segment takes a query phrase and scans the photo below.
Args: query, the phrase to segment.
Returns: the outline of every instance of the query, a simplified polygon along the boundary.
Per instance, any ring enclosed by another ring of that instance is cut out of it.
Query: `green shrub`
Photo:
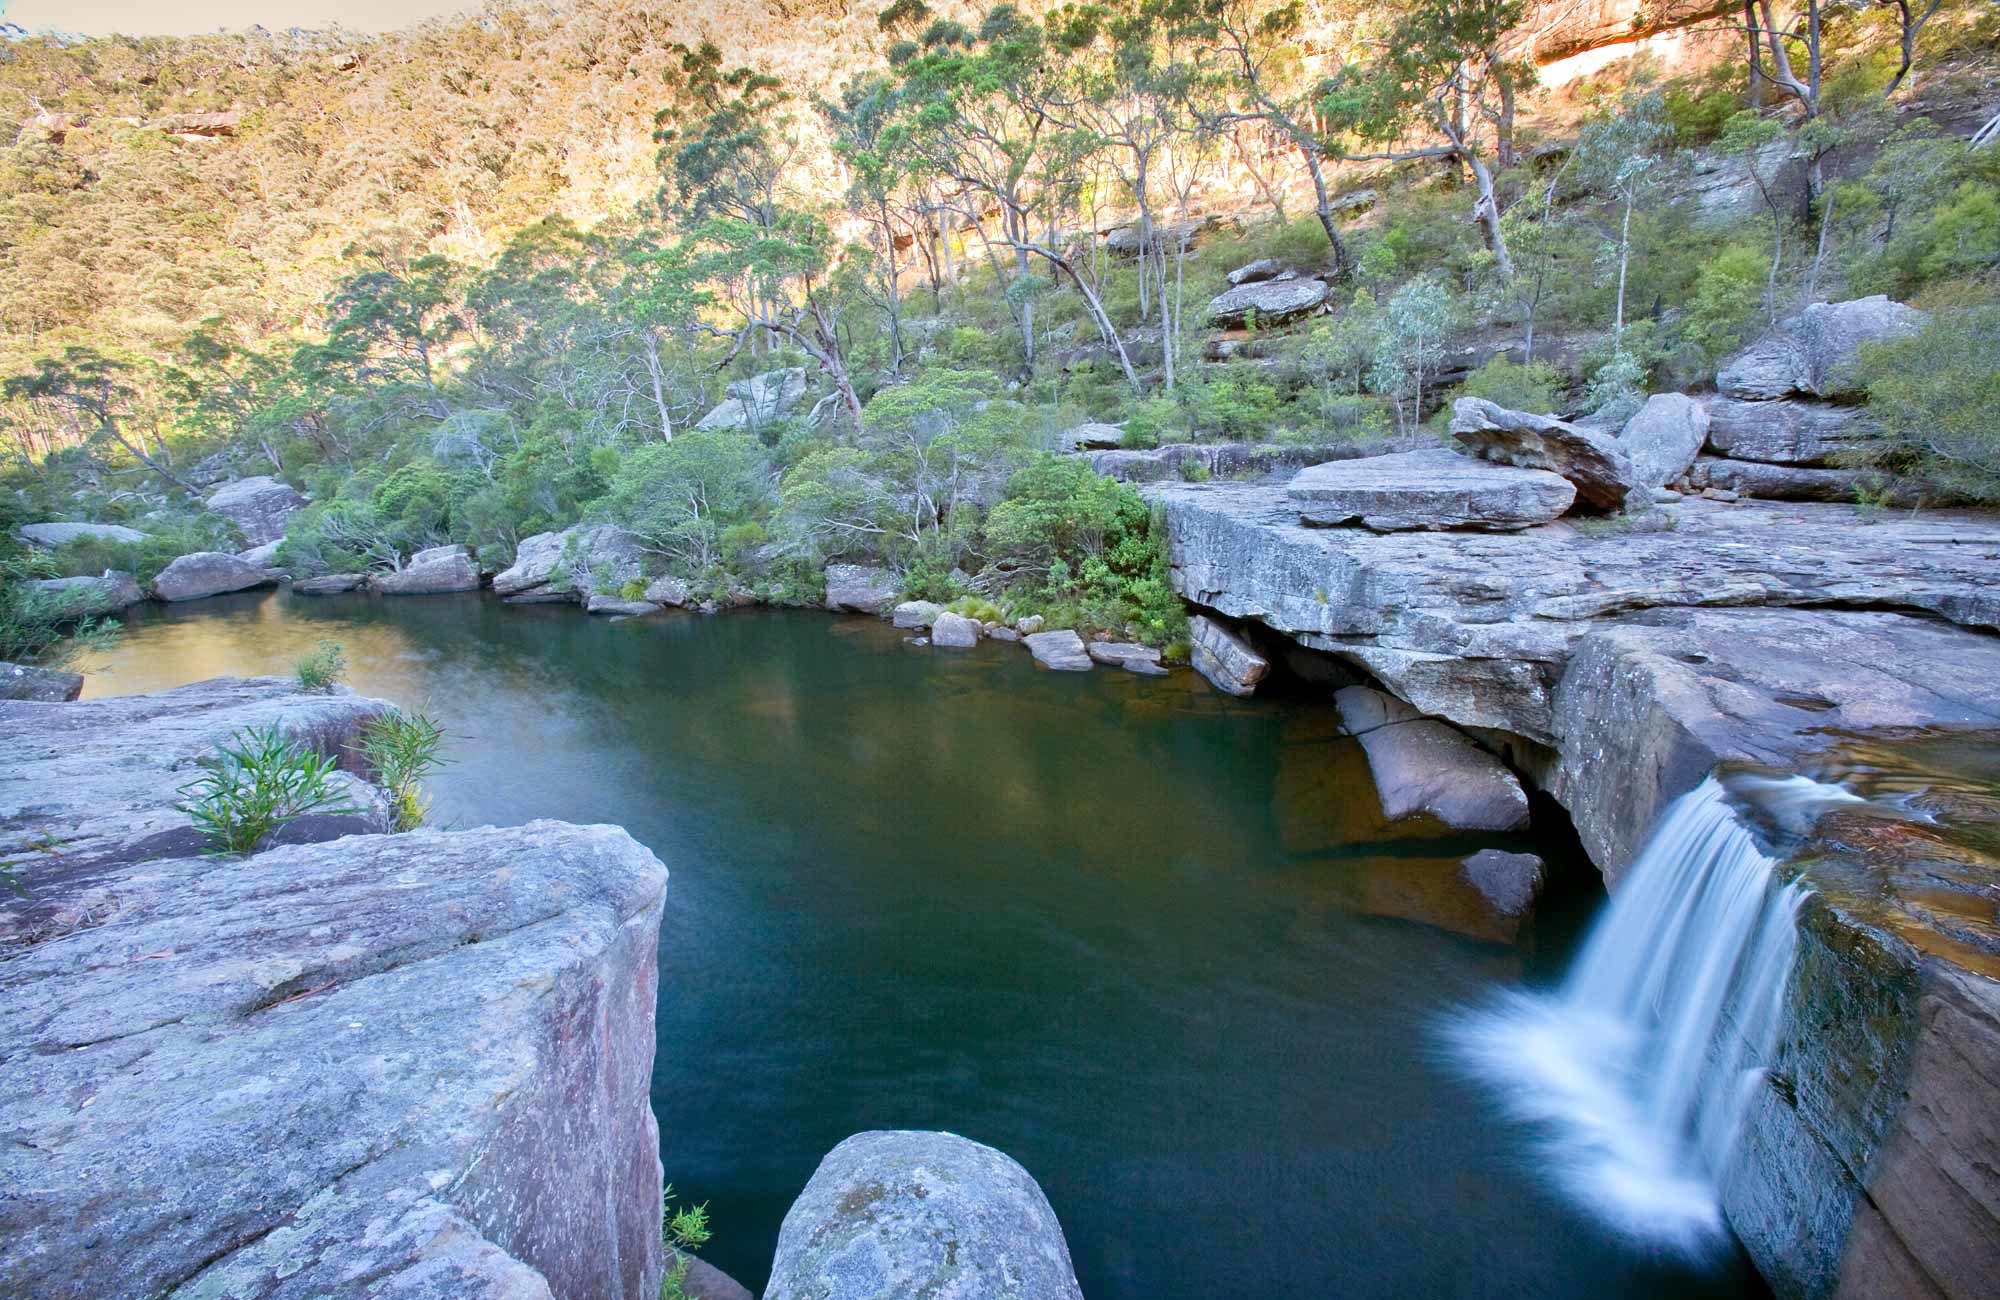
[[[0,661],[63,668],[85,650],[103,650],[116,640],[121,627],[117,621],[76,614],[75,598],[33,585],[39,575],[26,558],[15,557],[0,561]]]
[[[219,746],[217,755],[202,762],[203,774],[178,790],[184,801],[179,806],[209,839],[212,853],[252,853],[271,833],[308,814],[354,814],[360,812],[334,778],[338,763],[286,735],[277,723],[240,731]]]
[[[712,1238],[706,1204],[679,1207],[674,1204],[674,1187],[670,1183],[663,1188],[663,1237],[670,1260],[661,1284],[658,1300],[690,1300],[684,1286],[692,1253]]]
[[[342,645],[328,640],[321,640],[313,651],[300,658],[295,664],[294,671],[300,689],[305,692],[324,693],[344,677],[347,665]]]
[[[1890,451],[1869,456],[1868,461],[1920,475],[1955,495],[1983,503],[2000,502],[2000,427],[1993,415],[2000,407],[2000,305],[1940,309],[1922,331],[1912,337],[1864,345],[1859,356],[1870,411],[1892,437]]]
[[[1278,419],[1282,401],[1276,387],[1254,367],[1225,365],[1191,377],[1182,387],[1182,403],[1194,428],[1201,434],[1255,440],[1267,436]]]
[[[1735,351],[1758,323],[1768,272],[1768,255],[1764,250],[1744,244],[1730,244],[1701,260],[1682,326],[1682,337],[1699,349],[1711,364]]]
[[[428,815],[431,801],[421,786],[424,778],[447,760],[440,755],[444,736],[442,726],[426,714],[398,711],[375,719],[365,727],[355,746],[389,797],[393,829],[401,833],[421,826]]]
[[[1459,393],[1463,396],[1487,399],[1505,408],[1547,415],[1559,408],[1563,377],[1553,366],[1543,362],[1517,364],[1503,353],[1468,375]]]

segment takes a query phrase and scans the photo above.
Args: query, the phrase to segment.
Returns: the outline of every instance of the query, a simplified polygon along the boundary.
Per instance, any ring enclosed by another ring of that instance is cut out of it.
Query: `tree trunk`
[[[1337,279],[1346,279],[1352,272],[1352,261],[1347,248],[1338,231],[1332,211],[1320,157],[1315,147],[1308,141],[1299,138],[1296,144],[1306,164],[1315,193],[1315,213],[1328,239],[1335,263],[1335,275]]]
[[[1512,282],[1514,271],[1501,223],[1501,215],[1490,170],[1471,150],[1460,145],[1455,151],[1470,167],[1476,180],[1479,196],[1475,214],[1484,227],[1488,243],[1495,256],[1497,269],[1503,281]]]

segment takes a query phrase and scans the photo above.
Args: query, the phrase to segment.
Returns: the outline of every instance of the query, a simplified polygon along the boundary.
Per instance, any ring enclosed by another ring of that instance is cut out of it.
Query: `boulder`
[[[78,700],[84,684],[83,675],[42,667],[0,661],[0,701],[30,701],[46,703],[63,703]]]
[[[978,643],[981,633],[980,625],[976,621],[948,611],[942,611],[932,622],[930,635],[933,646],[952,648],[971,648]]]
[[[1272,280],[1286,269],[1285,263],[1275,258],[1261,258],[1230,271],[1227,278],[1230,285],[1235,286]]]
[[[1386,819],[1393,821],[1426,812],[1453,829],[1507,831],[1525,826],[1529,818],[1528,799],[1517,778],[1495,757],[1477,746],[1469,737],[1438,720],[1424,717],[1404,702],[1367,687],[1350,685],[1334,693],[1344,727],[1361,741]]]
[[[247,543],[254,547],[282,539],[288,519],[307,505],[307,499],[289,485],[271,476],[256,476],[228,483],[214,490],[205,501],[206,510],[229,519],[237,525]]]
[[[353,592],[364,587],[368,580],[365,574],[333,574],[292,581],[290,589],[295,594],[318,597]]]
[[[1089,671],[1094,664],[1080,636],[1071,628],[1024,634],[1024,641],[1037,663],[1044,668],[1060,671]]]
[[[1725,363],[1716,376],[1716,387],[1727,397],[1751,400],[1773,400],[1797,395],[1825,399],[1849,399],[1864,396],[1858,365],[1860,350],[1867,343],[1908,336],[1920,331],[1930,318],[1923,312],[1879,295],[1845,302],[1814,304],[1784,321]]]
[[[985,635],[990,639],[1010,643],[1017,643],[1021,641],[1023,635],[1015,628],[1004,625],[996,625],[986,629]]]
[[[191,600],[269,585],[278,579],[273,570],[247,562],[234,555],[220,552],[198,552],[176,558],[158,574],[153,583],[154,594],[161,600],[175,602]]]
[[[1081,451],[1113,449],[1121,447],[1124,439],[1124,431],[1120,426],[1104,423],[1087,423],[1070,429],[1058,436],[1057,445],[1059,450],[1072,453]]]
[[[825,607],[830,610],[879,615],[896,606],[901,586],[894,573],[883,567],[851,564],[828,565],[825,571],[826,598]]]
[[[1192,666],[1217,689],[1234,696],[1249,696],[1269,673],[1270,664],[1247,641],[1220,622],[1206,615],[1190,615],[1189,634]]]
[[[1545,883],[1546,875],[1543,860],[1534,854],[1508,852],[1496,849],[1484,849],[1462,860],[1459,874],[1485,898],[1499,915],[1519,921],[1530,913]]]
[[[80,540],[128,544],[146,540],[151,535],[123,525],[74,522],[50,522],[21,525],[16,531],[19,537],[27,543],[46,548],[58,548]]]
[[[1213,298],[1208,307],[1208,320],[1211,325],[1222,328],[1242,327],[1253,319],[1260,325],[1280,324],[1318,310],[1327,300],[1328,287],[1320,280],[1298,279],[1287,281],[1254,282],[1236,286]]]
[[[1287,486],[1287,495],[1298,502],[1301,519],[1315,525],[1334,526],[1357,521],[1377,531],[1458,528],[1509,531],[1549,522],[1567,511],[1578,495],[1574,486],[1560,475],[1543,470],[1491,463],[1439,448],[1316,465],[1300,471]]]
[[[409,564],[399,571],[375,574],[369,583],[372,589],[385,595],[414,595],[474,591],[480,587],[480,572],[468,549],[463,546],[444,546],[423,550],[412,556]]]
[[[1329,211],[1338,214],[1348,214],[1363,211],[1375,205],[1379,198],[1379,192],[1373,188],[1363,188],[1349,191],[1334,198],[1328,205]]]
[[[695,427],[701,431],[763,429],[790,415],[804,398],[807,390],[806,372],[800,366],[761,373],[748,379],[733,382],[726,387],[724,400],[701,419]]]
[[[1155,648],[1135,643],[1101,642],[1089,642],[1085,647],[1090,658],[1097,663],[1113,666],[1128,666],[1134,664],[1158,665],[1162,653]]]
[[[1016,620],[1015,627],[1016,631],[1025,636],[1042,631],[1045,625],[1045,620],[1042,615],[1036,614],[1025,616]]]
[[[108,570],[99,577],[74,577],[37,580],[34,585],[39,589],[57,596],[63,601],[67,613],[74,617],[100,617],[115,614],[145,599],[145,594],[132,574],[115,570]]]
[[[248,563],[267,568],[275,566],[277,553],[283,543],[282,538],[238,552],[238,557]]]
[[[894,627],[907,629],[926,629],[932,626],[943,611],[940,605],[927,601],[907,601],[896,605],[891,619]]]
[[[1706,404],[1710,419],[1707,446],[1717,454],[1735,459],[1798,466],[1825,466],[1839,455],[1881,444],[1887,434],[1864,408],[1790,399],[1751,402],[1712,396]]]
[[[1483,398],[1460,398],[1455,401],[1450,429],[1454,438],[1486,460],[1557,473],[1575,485],[1579,502],[1602,511],[1618,511],[1640,483],[1638,472],[1617,438],[1552,417],[1509,410]]]
[[[688,604],[691,594],[688,584],[678,578],[663,576],[650,583],[645,590],[644,598],[647,602],[670,608],[681,608]]]
[[[493,578],[494,593],[521,603],[570,601],[580,603],[597,592],[601,581],[606,591],[614,591],[629,581],[643,579],[646,554],[639,536],[616,525],[577,525],[565,530],[532,535],[519,544],[513,564]]]
[[[686,1259],[687,1266],[681,1280],[681,1292],[689,1300],[756,1300],[754,1294],[733,1278],[700,1258],[677,1250],[669,1245],[667,1249],[667,1266],[670,1271],[679,1259]]]
[[[1701,404],[1684,394],[1670,393],[1651,395],[1640,410],[1627,421],[1617,437],[1617,447],[1630,459],[1638,485],[1649,493],[1681,478],[1693,463],[1708,437],[1711,417]]]
[[[1728,492],[1740,496],[1782,501],[1857,502],[1862,492],[1876,492],[1892,482],[1878,470],[1817,468],[1703,457],[1690,469],[1689,480],[1693,487],[1707,492]]]
[[[1082,1300],[1061,1226],[1041,1189],[1020,1165],[997,1150],[949,1133],[878,1132],[861,1133],[843,1142],[826,1156],[783,1220],[764,1300],[900,1300],[920,1296],[951,1300]]]
[[[1116,256],[1135,257],[1140,253],[1143,241],[1155,249],[1164,248],[1171,252],[1183,246],[1193,247],[1201,235],[1224,224],[1224,218],[1211,215],[1179,222],[1154,222],[1148,240],[1142,240],[1141,229],[1136,223],[1111,229],[1105,236],[1105,249]]]
[[[584,607],[589,614],[622,617],[640,617],[663,612],[664,606],[656,603],[642,600],[629,600],[601,594],[592,594]]]

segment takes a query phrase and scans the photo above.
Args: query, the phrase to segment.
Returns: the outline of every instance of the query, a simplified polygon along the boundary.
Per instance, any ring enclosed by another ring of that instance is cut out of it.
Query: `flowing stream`
[[[438,823],[463,827],[547,817],[621,824],[670,866],[653,1089],[667,1176],[682,1197],[709,1204],[716,1235],[705,1255],[754,1289],[762,1286],[782,1216],[825,1152],[856,1130],[887,1127],[947,1128],[1006,1150],[1035,1174],[1059,1214],[1089,1300],[1207,1300],[1248,1295],[1740,1299],[1758,1286],[1735,1254],[1699,1267],[1635,1243],[1545,1183],[1543,1155],[1516,1126],[1494,1123],[1484,1088],[1439,1058],[1431,1028],[1447,1009],[1560,977],[1602,892],[1570,846],[1544,838],[1455,835],[1422,822],[1385,826],[1357,743],[1340,735],[1324,697],[1228,699],[1193,676],[1043,673],[1014,645],[953,652],[913,648],[878,620],[773,612],[612,622],[565,607],[508,607],[482,596],[311,599],[273,591],[140,611],[86,688],[91,696],[152,690],[223,674],[284,673],[322,638],[343,644],[357,690],[432,710],[449,731],[452,762],[431,781]],[[1543,852],[1563,882],[1520,942],[1496,942],[1456,863],[1483,846]]]
[[[1728,1243],[1718,1198],[1777,1033],[1796,944],[1796,917],[1805,891],[1775,879],[1773,861],[1738,817],[1723,782],[1711,777],[1668,809],[1606,909],[1562,986],[1547,994],[1509,992],[1450,1027],[1449,1036],[1473,1071],[1494,1081],[1507,1109],[1543,1134],[1547,1175],[1584,1207],[1626,1233],[1699,1258]],[[1812,807],[1855,797],[1796,776],[1785,780],[1737,779],[1780,821],[1809,820]]]

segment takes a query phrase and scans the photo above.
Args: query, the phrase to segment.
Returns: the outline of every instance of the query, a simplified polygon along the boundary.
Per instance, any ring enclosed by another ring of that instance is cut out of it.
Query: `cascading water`
[[[1698,1254],[1725,1239],[1718,1194],[1777,1033],[1796,942],[1796,916],[1806,891],[1776,882],[1772,861],[1731,809],[1723,784],[1712,777],[1672,806],[1617,891],[1564,984],[1550,995],[1512,993],[1451,1023],[1448,1032],[1454,1051],[1476,1075],[1498,1086],[1507,1111],[1544,1133],[1550,1173],[1564,1190],[1624,1232]],[[1801,777],[1762,781],[1760,803],[1802,818],[1804,805],[1852,801],[1848,793]]]

